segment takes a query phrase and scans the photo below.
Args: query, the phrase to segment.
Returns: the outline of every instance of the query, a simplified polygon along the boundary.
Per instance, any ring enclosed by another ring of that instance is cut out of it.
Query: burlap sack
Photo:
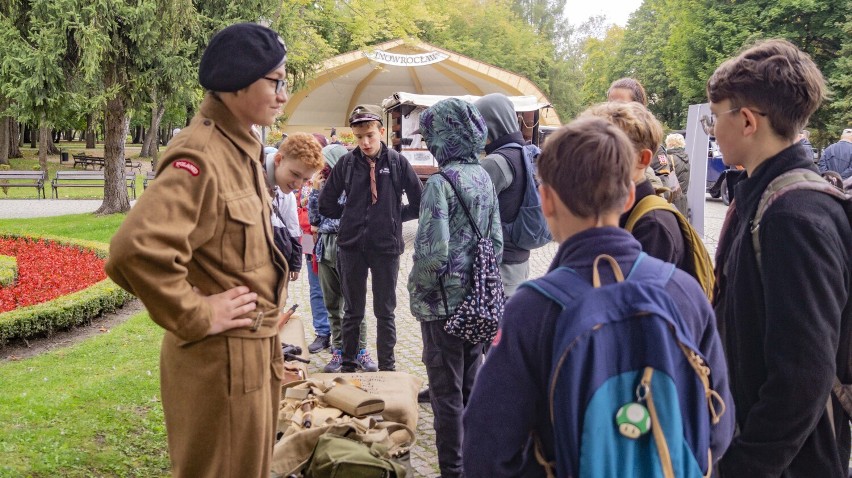
[[[385,420],[404,424],[413,430],[416,430],[418,418],[418,410],[417,395],[423,384],[423,379],[404,372],[374,372],[367,373],[330,374],[322,373],[314,374],[309,378],[330,382],[336,378],[341,377],[359,386],[368,392],[384,400],[385,404],[384,410],[381,414]]]

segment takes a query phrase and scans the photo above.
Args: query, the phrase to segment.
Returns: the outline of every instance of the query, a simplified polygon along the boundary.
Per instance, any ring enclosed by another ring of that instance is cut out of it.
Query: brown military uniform
[[[270,208],[261,168],[261,143],[235,118],[221,101],[208,94],[190,125],[174,138],[161,160],[156,178],[132,209],[111,242],[107,272],[113,280],[142,300],[153,320],[167,331],[161,346],[161,391],[174,477],[268,477],[275,435],[283,365],[275,314],[270,314],[256,331],[241,327],[207,338],[211,316],[210,306],[191,289],[197,286],[204,295],[217,294],[242,284],[258,294],[257,311],[268,311],[286,302],[286,263],[274,245],[270,221]]]

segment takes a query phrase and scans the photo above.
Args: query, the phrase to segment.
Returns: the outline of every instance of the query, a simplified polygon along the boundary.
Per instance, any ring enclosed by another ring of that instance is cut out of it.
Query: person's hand
[[[248,287],[238,286],[218,294],[204,296],[197,287],[193,287],[193,292],[197,294],[210,305],[212,312],[210,327],[207,333],[208,336],[215,335],[231,329],[251,326],[254,320],[250,318],[240,318],[256,309],[257,293],[251,292]]]
[[[289,275],[289,279],[290,281],[294,281],[298,280],[299,275],[299,271],[290,271]]]

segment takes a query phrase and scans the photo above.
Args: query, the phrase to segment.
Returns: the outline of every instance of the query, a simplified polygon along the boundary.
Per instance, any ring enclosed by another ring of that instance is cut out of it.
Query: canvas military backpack
[[[537,446],[536,456],[551,476],[602,478],[660,477],[698,478],[710,475],[713,461],[710,448],[711,430],[725,411],[724,401],[710,386],[711,370],[690,336],[677,306],[665,288],[675,267],[641,252],[626,280],[613,257],[604,254],[594,259],[592,284],[567,267],[558,268],[544,277],[523,284],[558,304],[562,310],[556,322],[548,392],[548,414],[554,431],[556,459],[554,464]],[[598,265],[603,259],[612,266],[616,283],[601,285]]]
[[[510,222],[502,222],[503,234],[505,239],[523,249],[530,250],[541,247],[552,241],[552,237],[542,211],[540,194],[535,179],[535,173],[534,162],[540,153],[540,149],[534,145],[521,146],[515,143],[510,143],[499,149],[509,148],[521,150],[524,170],[526,178],[521,206],[514,221]],[[505,157],[498,148],[495,152]]]
[[[489,227],[484,236],[479,229],[462,197],[449,177],[443,172],[438,172],[452,188],[477,238],[474,251],[473,269],[470,288],[461,303],[451,315],[444,297],[445,311],[449,317],[444,327],[445,331],[470,343],[490,343],[497,333],[499,323],[502,318],[505,304],[505,293],[493,244],[490,238],[491,220],[489,214]]]
[[[636,224],[645,214],[658,209],[670,211],[676,216],[687,250],[687,254],[691,257],[690,268],[686,271],[696,279],[711,302],[715,284],[714,267],[708,252],[697,232],[688,221],[674,206],[664,199],[656,195],[649,195],[640,200],[628,218],[625,229],[631,233]]]

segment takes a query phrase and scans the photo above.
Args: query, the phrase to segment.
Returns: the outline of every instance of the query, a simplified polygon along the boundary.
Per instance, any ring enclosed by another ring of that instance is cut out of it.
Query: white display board
[[[708,157],[709,136],[704,130],[700,123],[701,116],[710,114],[709,103],[690,105],[688,112],[686,135],[686,151],[689,156],[691,166],[690,171],[689,189],[687,196],[689,207],[688,219],[698,233],[704,239],[704,208],[706,196],[706,188]]]

